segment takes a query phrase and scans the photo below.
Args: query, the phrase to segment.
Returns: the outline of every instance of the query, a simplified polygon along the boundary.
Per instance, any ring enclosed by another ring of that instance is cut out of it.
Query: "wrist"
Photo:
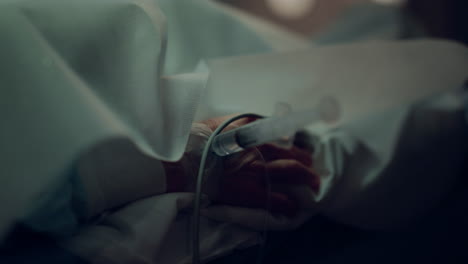
[[[188,141],[184,154],[180,160],[176,162],[163,162],[166,174],[167,192],[192,192],[195,190],[196,182],[202,154],[209,137],[212,133],[212,131],[207,125],[200,123],[193,123]],[[206,170],[211,170],[210,168],[214,167],[210,161],[208,161],[208,165]],[[203,182],[207,182],[207,177],[205,177]]]
[[[163,162],[163,165],[166,176],[166,192],[184,192],[189,191],[189,182],[190,176],[186,169],[182,160],[184,157],[182,159],[176,162]]]

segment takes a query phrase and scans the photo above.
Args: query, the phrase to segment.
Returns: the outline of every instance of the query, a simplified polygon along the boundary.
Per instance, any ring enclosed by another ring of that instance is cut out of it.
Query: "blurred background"
[[[312,39],[318,43],[346,42],[355,40],[372,39],[396,39],[426,36],[453,39],[461,42],[468,43],[468,33],[467,29],[468,21],[468,2],[464,0],[253,0],[219,0],[243,10]]]

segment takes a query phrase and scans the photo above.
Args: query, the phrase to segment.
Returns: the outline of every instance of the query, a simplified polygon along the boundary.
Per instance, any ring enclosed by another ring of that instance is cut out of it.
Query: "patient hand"
[[[312,169],[312,153],[294,146],[288,149],[270,144],[266,144],[259,147],[250,149],[227,157],[223,162],[224,168],[224,172],[220,181],[220,187],[214,202],[235,206],[266,209],[274,214],[279,214],[289,216],[294,216],[300,208],[300,203],[295,196],[291,194],[289,187],[301,186],[310,188],[311,191],[317,193],[320,184],[319,178]],[[208,120],[203,122],[213,130],[220,124],[229,117],[222,117]],[[234,123],[234,126],[242,125],[252,121],[244,119]]]

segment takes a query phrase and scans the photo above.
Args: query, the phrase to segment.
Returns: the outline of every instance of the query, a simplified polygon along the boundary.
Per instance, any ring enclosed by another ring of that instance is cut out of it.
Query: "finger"
[[[224,183],[219,194],[218,201],[229,205],[233,205],[240,206],[256,208],[265,208],[267,204],[267,192],[265,186],[257,181],[250,178],[244,177],[237,177],[229,180]]]
[[[313,166],[312,152],[309,151],[305,149],[302,149],[296,146],[292,146],[291,150],[294,154],[296,156],[296,160],[300,161],[304,165],[309,168]]]
[[[269,193],[264,182],[262,183],[255,179],[256,175],[254,174],[244,174],[226,180],[224,183],[217,201],[221,202],[228,205],[241,206],[252,208],[263,208],[275,213],[290,215],[294,213],[298,206],[286,195],[281,193]]]
[[[258,148],[266,161],[270,161],[282,159],[286,159],[297,160],[306,166],[312,166],[312,155],[308,151],[297,148],[299,147],[294,146],[288,149],[270,144],[266,144],[258,147]]]
[[[251,169],[245,170],[229,173],[224,174],[222,180],[223,188],[227,189],[236,188],[240,188],[241,190],[248,187],[248,185],[254,185],[258,188],[267,186],[267,180],[268,180],[265,166],[262,170],[260,167],[257,169]],[[225,185],[232,185],[230,186],[223,186]]]
[[[274,192],[271,192],[268,198],[267,210],[271,212],[271,213],[285,215],[291,217],[295,216],[297,213],[299,209],[299,205],[288,196],[286,194]]]
[[[223,164],[226,171],[230,172],[248,169],[253,169],[260,168],[261,164],[264,163],[261,154],[256,148],[251,149],[236,153],[226,157],[223,160]]]
[[[271,181],[276,184],[280,183],[283,184],[295,184],[300,185],[304,184],[309,186],[313,190],[317,192],[319,189],[320,184],[320,180],[318,176],[314,173],[312,169],[305,166],[301,163],[295,160],[276,160],[266,164],[266,169],[268,177],[270,177]]]
[[[227,205],[247,207],[248,208],[260,208],[265,209],[271,213],[285,215],[291,217],[297,213],[299,206],[295,201],[285,194],[276,192],[272,192],[268,193],[266,189],[257,185],[248,184],[248,181],[243,184],[228,185],[230,186],[226,190],[225,188],[217,201]]]

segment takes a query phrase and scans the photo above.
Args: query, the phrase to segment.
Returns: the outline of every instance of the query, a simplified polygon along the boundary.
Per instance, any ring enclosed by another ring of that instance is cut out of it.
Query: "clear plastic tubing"
[[[306,126],[318,122],[324,122],[329,124],[334,123],[340,118],[340,108],[338,102],[333,97],[326,97],[321,100],[318,107],[303,111],[295,112],[279,117],[272,117],[261,119],[246,125],[223,133],[215,137],[212,146],[212,150],[219,156],[226,156],[243,150],[247,148],[260,145],[290,136]]]

